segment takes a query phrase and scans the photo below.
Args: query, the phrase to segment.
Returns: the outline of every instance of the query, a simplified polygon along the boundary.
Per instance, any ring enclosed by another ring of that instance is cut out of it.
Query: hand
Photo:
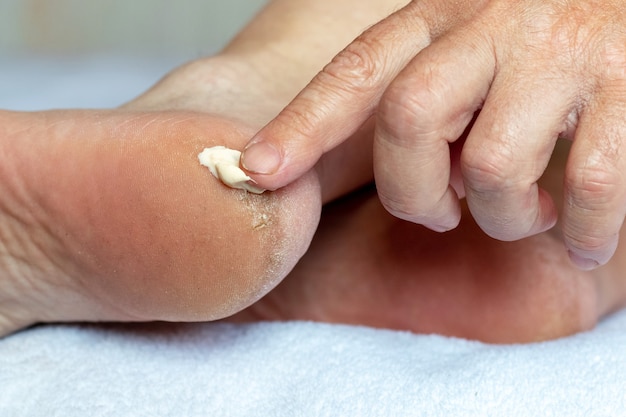
[[[486,233],[500,240],[515,240],[550,229],[558,219],[554,201],[537,185],[559,136],[574,140],[565,171],[565,185],[562,218],[565,243],[574,262],[585,270],[606,263],[614,253],[626,209],[626,122],[626,10],[618,0],[501,0],[463,1],[416,0],[369,29],[334,58],[286,108],[251,140],[244,153],[242,164],[261,187],[275,189],[288,184],[310,169],[321,155],[343,142],[366,120],[375,114],[374,169],[379,195],[386,209],[397,216],[442,232],[457,226],[461,213],[458,198],[465,196],[473,217]],[[462,181],[454,181],[449,147],[468,130],[458,165]]]
[[[487,237],[468,216],[464,215],[459,226],[449,233],[437,234],[387,215],[372,187],[351,194],[325,207],[319,227],[307,252],[285,279],[261,300],[229,320],[309,320],[383,327],[420,333],[436,333],[497,343],[523,343],[560,337],[590,328],[599,318],[626,305],[626,276],[623,271],[626,242],[621,242],[615,255],[606,267],[593,271],[578,271],[568,260],[559,235],[552,230],[515,242],[502,242]],[[560,157],[569,144],[561,142],[540,184],[552,195],[561,197],[564,159]]]

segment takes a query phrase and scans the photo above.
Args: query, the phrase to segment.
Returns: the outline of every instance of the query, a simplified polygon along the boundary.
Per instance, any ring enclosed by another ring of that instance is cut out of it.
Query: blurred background
[[[168,71],[184,62],[219,51],[263,6],[268,0],[108,0],[104,1],[74,0],[0,0],[0,108],[31,110],[52,107],[106,107],[116,105],[142,92]],[[100,88],[94,92],[74,85],[77,79],[91,76],[89,85],[118,83],[114,88]]]
[[[69,54],[103,52],[125,53],[135,55],[174,55],[191,57],[213,52],[226,42],[265,4],[266,0],[110,0],[102,1],[68,0],[0,0],[0,53],[33,53]]]

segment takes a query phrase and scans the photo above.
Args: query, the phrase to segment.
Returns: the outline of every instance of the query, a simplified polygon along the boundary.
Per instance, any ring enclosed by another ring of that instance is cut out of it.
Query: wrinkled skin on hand
[[[374,169],[379,196],[386,209],[396,216],[442,232],[457,227],[461,214],[459,198],[466,197],[470,212],[482,230],[498,240],[513,241],[553,228],[558,216],[555,201],[537,185],[560,136],[574,141],[566,167],[561,217],[564,242],[573,262],[581,269],[592,269],[608,262],[617,247],[618,233],[626,213],[626,154],[623,143],[626,132],[626,12],[622,2],[607,0],[502,0],[460,1],[421,0],[412,2],[364,32],[333,59],[285,109],[250,141],[243,156],[243,165],[260,186],[275,190],[302,176],[324,154],[354,133],[367,120],[375,116]],[[450,146],[466,133],[458,158],[451,157]]]

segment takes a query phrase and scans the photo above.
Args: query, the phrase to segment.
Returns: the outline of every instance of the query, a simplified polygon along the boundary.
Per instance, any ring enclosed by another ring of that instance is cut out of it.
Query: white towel
[[[602,323],[593,331],[554,341],[535,344],[499,346],[456,339],[358,327],[301,322],[263,323],[245,325],[209,324],[163,324],[140,326],[42,326],[0,340],[0,416],[7,416],[345,416],[626,416],[626,310]]]

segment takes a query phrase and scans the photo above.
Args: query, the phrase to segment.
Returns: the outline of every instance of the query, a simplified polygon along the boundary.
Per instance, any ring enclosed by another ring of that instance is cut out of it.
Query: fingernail
[[[439,225],[428,225],[427,227],[432,230],[436,232],[441,233],[447,232],[455,228],[453,226]]]
[[[580,269],[586,271],[592,270],[601,265],[595,260],[588,258],[581,257],[570,250],[568,250],[568,254],[572,262]]]
[[[241,160],[242,166],[247,170],[254,173],[263,174],[273,174],[278,168],[281,162],[281,156],[279,152],[272,144],[264,142],[258,142],[253,144],[244,150]]]
[[[441,233],[448,232],[455,229],[459,224],[459,219],[456,219],[453,218],[449,219],[445,219],[445,221],[441,221],[435,224],[428,225],[427,227],[433,231]]]

